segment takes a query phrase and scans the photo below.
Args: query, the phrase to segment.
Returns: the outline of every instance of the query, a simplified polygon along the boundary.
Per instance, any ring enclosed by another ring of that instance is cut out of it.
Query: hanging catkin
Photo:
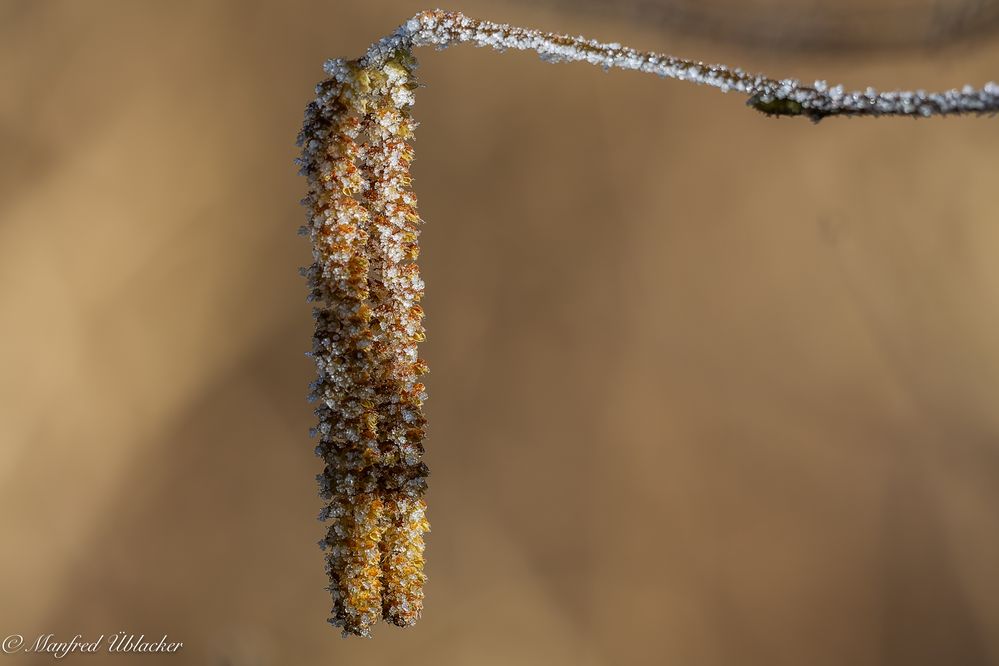
[[[403,52],[370,68],[355,62],[336,61],[327,65],[331,77],[318,86],[316,101],[309,106],[300,140],[303,147],[303,169],[309,180],[309,223],[305,228],[313,243],[314,263],[306,271],[313,300],[318,303],[312,353],[319,373],[310,397],[318,402],[317,452],[327,464],[319,479],[321,496],[328,502],[319,516],[331,524],[323,541],[333,603],[330,622],[349,634],[366,635],[380,617],[398,625],[412,625],[423,610],[423,534],[428,528],[424,498],[427,470],[422,460],[425,419],[421,408],[426,394],[417,377],[428,369],[417,355],[417,343],[424,339],[420,304],[424,286],[415,262],[420,221],[408,171],[414,154],[408,142],[416,125],[407,111],[413,100],[412,60]]]

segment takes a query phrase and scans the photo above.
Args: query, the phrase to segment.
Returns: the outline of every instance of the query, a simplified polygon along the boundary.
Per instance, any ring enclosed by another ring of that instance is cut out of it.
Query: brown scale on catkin
[[[355,62],[334,61],[329,67],[331,78],[317,86],[317,99],[309,105],[300,139],[303,172],[309,178],[309,223],[305,228],[313,243],[314,264],[304,271],[309,280],[310,299],[318,302],[313,352],[319,374],[310,397],[318,402],[317,452],[327,464],[319,479],[321,497],[328,502],[319,517],[332,523],[320,544],[327,552],[326,563],[333,603],[330,622],[348,634],[367,636],[379,617],[399,626],[413,625],[423,611],[423,534],[430,528],[425,516],[426,465],[422,462],[425,421],[421,407],[426,395],[418,377],[427,371],[426,363],[417,357],[417,344],[424,339],[419,302],[424,288],[416,264],[419,217],[408,171],[413,154],[408,142],[416,125],[408,112],[415,86],[412,59],[403,52],[370,68]]]

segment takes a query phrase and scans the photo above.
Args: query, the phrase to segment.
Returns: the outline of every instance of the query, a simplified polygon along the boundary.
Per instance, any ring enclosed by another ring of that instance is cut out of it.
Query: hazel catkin
[[[319,518],[331,523],[320,545],[324,548],[333,604],[330,622],[348,634],[367,636],[379,617],[399,626],[413,625],[421,615],[423,599],[424,533],[430,528],[425,515],[426,467],[422,460],[426,421],[422,409],[426,389],[417,379],[428,367],[417,355],[417,343],[424,339],[420,302],[424,286],[416,263],[420,219],[408,169],[414,155],[409,143],[416,125],[411,116],[414,62],[403,51],[371,67],[358,62],[332,61],[326,66],[331,76],[317,87],[317,99],[309,105],[300,138],[302,171],[308,177],[308,224],[303,228],[313,243],[313,264],[305,270],[317,320],[312,352],[318,375],[309,398],[318,403],[317,453],[326,463],[318,478],[321,497],[327,502]]]

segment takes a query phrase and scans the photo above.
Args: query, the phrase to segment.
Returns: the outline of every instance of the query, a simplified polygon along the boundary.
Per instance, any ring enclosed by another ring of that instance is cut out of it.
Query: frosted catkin
[[[412,61],[404,52],[371,66],[339,60],[330,70],[331,76],[317,87],[317,99],[309,105],[300,141],[303,148],[302,166],[309,183],[307,232],[313,244],[313,264],[305,270],[315,308],[316,327],[312,351],[318,374],[310,397],[318,403],[317,453],[327,463],[319,478],[320,494],[327,503],[319,518],[330,523],[323,541],[333,603],[330,622],[348,634],[366,636],[380,618],[402,626],[414,624],[422,612],[424,533],[429,529],[424,498],[427,470],[423,460],[425,387],[417,379],[428,367],[417,355],[417,343],[424,339],[420,302],[424,286],[415,262],[420,220],[408,170],[414,154],[409,143],[416,125],[408,111],[413,101]]]

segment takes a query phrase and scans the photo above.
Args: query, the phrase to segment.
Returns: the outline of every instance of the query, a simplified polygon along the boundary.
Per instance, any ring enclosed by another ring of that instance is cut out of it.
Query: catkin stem
[[[643,52],[614,43],[603,43],[588,39],[472,19],[460,13],[437,10],[421,12],[371,47],[362,61],[367,65],[375,64],[398,50],[430,45],[439,48],[465,43],[502,49],[533,50],[548,62],[585,62],[608,69],[615,68],[652,73],[662,77],[692,82],[746,95],[748,105],[769,115],[802,115],[816,121],[832,115],[865,116],[922,116],[995,113],[999,110],[999,85],[991,81],[978,90],[970,86],[940,92],[912,91],[879,92],[871,88],[860,91],[845,91],[842,86],[830,86],[821,80],[807,86],[796,79],[776,79],[721,65],[712,65],[653,52]]]

